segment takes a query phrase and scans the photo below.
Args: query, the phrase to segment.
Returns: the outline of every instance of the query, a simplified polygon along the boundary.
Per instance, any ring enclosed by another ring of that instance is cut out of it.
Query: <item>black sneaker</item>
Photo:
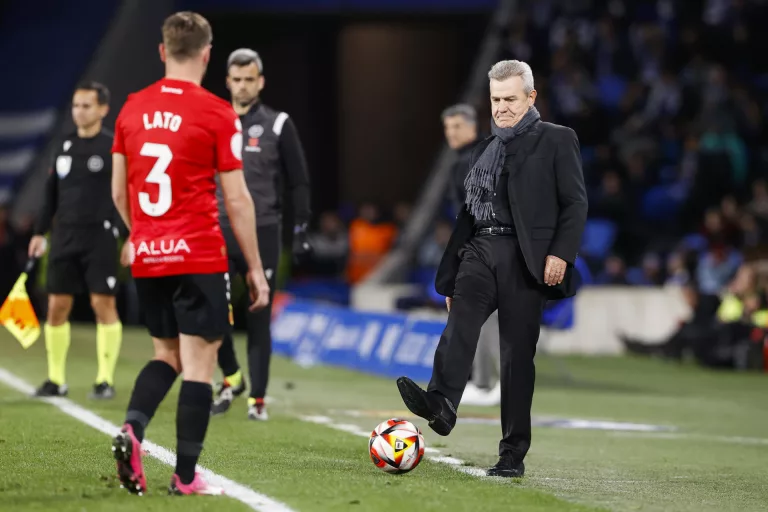
[[[404,403],[409,410],[414,414],[428,421],[429,427],[438,434],[442,436],[448,436],[455,425],[457,416],[455,408],[451,402],[446,398],[439,394],[422,390],[417,384],[407,377],[400,377],[397,381],[398,388]]]
[[[47,380],[35,391],[34,396],[39,397],[63,397],[67,396],[68,392],[68,388],[66,384],[58,385],[49,380]]]
[[[93,385],[93,389],[89,396],[90,399],[103,400],[108,400],[113,399],[115,395],[115,391],[114,387],[105,382]]]
[[[505,455],[500,457],[500,458],[496,465],[486,471],[487,476],[491,476],[507,478],[523,478],[525,471],[525,467],[523,461],[518,461],[512,456]]]
[[[213,404],[211,410],[211,415],[221,415],[229,410],[234,399],[240,396],[246,389],[246,384],[244,376],[239,386],[233,387],[226,383],[226,380],[220,384]]]

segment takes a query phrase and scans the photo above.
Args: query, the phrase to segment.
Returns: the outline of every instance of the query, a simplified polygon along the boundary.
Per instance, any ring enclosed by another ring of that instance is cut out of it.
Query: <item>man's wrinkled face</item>
[[[229,69],[227,79],[227,86],[231,93],[233,102],[241,106],[247,106],[255,102],[264,86],[264,77],[260,74],[257,64],[253,62],[245,66],[240,66],[233,64]]]
[[[511,128],[517,124],[528,110],[535,103],[536,93],[535,89],[526,94],[523,81],[520,76],[514,76],[504,80],[490,80],[490,91],[492,111],[493,118],[497,126],[501,128]]]

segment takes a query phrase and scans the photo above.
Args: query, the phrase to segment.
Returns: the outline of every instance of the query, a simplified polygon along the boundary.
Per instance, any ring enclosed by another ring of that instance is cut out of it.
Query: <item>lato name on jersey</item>
[[[174,132],[178,131],[182,122],[182,118],[177,114],[170,112],[163,112],[155,111],[152,117],[152,122],[150,122],[150,116],[147,112],[143,114],[143,120],[145,129],[148,130],[159,128],[168,129]]]

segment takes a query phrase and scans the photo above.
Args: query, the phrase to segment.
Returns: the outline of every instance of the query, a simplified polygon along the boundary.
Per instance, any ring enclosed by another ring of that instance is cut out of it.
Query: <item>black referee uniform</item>
[[[298,230],[305,229],[310,217],[310,194],[308,173],[304,153],[296,127],[287,113],[277,111],[257,101],[241,119],[243,127],[243,168],[246,182],[255,204],[258,242],[264,270],[270,286],[270,301],[267,307],[247,315],[248,360],[252,399],[263,400],[267,388],[272,347],[271,340],[271,313],[281,246],[282,201],[284,186],[291,192],[294,209],[293,217]],[[244,276],[248,269],[227,217],[220,186],[218,192],[220,218],[230,260],[230,275],[238,273]],[[231,335],[226,335],[219,351],[219,364],[225,376],[234,375],[239,369]]]
[[[127,235],[127,231],[114,206],[111,195],[111,180],[112,168],[111,151],[113,134],[103,128],[94,138],[80,138],[75,131],[67,137],[57,151],[47,183],[44,205],[35,227],[35,235],[43,235],[51,230],[51,237],[47,276],[47,289],[50,294],[76,295],[85,291],[96,294],[113,295],[117,294],[117,273],[118,259],[116,238]]]

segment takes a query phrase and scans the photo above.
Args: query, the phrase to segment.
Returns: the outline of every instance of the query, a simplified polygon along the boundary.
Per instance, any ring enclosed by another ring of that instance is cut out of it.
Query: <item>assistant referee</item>
[[[244,136],[243,163],[245,178],[255,204],[257,221],[257,232],[261,257],[270,288],[270,306],[253,313],[247,313],[247,335],[248,359],[251,390],[248,402],[248,418],[255,420],[267,420],[265,401],[272,347],[271,338],[271,308],[281,245],[282,197],[284,184],[292,195],[294,228],[293,252],[296,257],[311,251],[306,232],[310,214],[310,188],[306,162],[297,129],[287,113],[275,110],[261,103],[259,95],[264,86],[263,63],[257,52],[242,48],[231,53],[227,62],[227,86],[231,93],[233,107],[240,117]],[[243,393],[246,387],[234,350],[231,335],[226,335],[219,351],[219,364],[225,377],[218,389],[216,399],[212,408],[212,414],[221,414],[229,409],[234,398]],[[229,224],[219,186],[219,204],[220,218],[230,260],[230,276],[238,273],[245,276],[247,267]]]
[[[108,111],[109,90],[98,82],[87,82],[76,87],[72,102],[72,117],[77,130],[66,137],[54,157],[53,167],[46,184],[43,208],[35,227],[35,233],[29,244],[29,257],[40,257],[45,253],[47,245],[45,234],[50,230],[51,245],[47,273],[48,309],[44,330],[48,364],[48,378],[36,391],[36,396],[65,396],[67,392],[65,375],[66,359],[70,341],[69,317],[73,304],[73,296],[88,289],[97,324],[97,351],[98,371],[91,398],[109,399],[114,396],[113,378],[122,339],[122,327],[116,307],[117,279],[117,237],[127,235],[126,230],[113,205],[111,191],[112,158],[111,153],[113,134],[102,127],[102,122]]]

